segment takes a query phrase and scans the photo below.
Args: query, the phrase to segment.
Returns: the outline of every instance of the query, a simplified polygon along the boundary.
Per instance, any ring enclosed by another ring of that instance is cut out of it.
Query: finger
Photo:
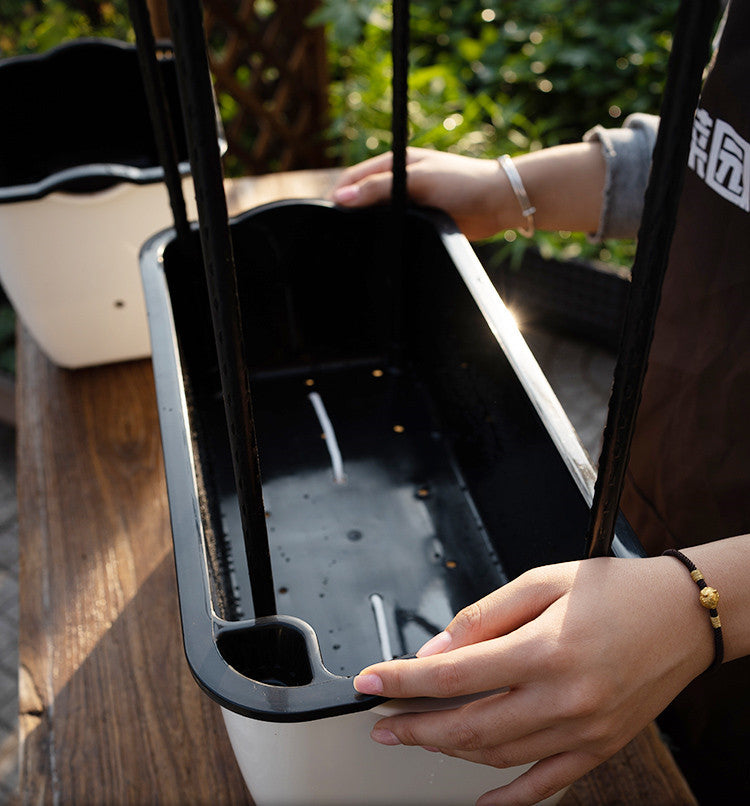
[[[502,742],[490,747],[470,751],[456,750],[449,748],[438,748],[443,754],[475,763],[502,769],[524,766],[536,763],[541,760],[552,757],[567,751],[571,745],[570,731],[557,727],[543,729],[515,741]]]
[[[564,592],[565,588],[556,578],[551,579],[544,576],[544,568],[527,573],[460,611],[443,632],[431,639],[416,653],[421,658],[505,635],[536,618]]]
[[[393,166],[393,152],[386,152],[344,169],[335,187],[340,187],[358,182],[370,174],[391,171]],[[435,152],[428,149],[413,147],[408,147],[406,151],[406,164],[410,165]]]
[[[392,170],[392,160],[393,156],[391,152],[386,152],[359,163],[344,170],[336,183],[335,189],[353,184],[355,184],[371,174],[381,173]]]
[[[508,762],[512,764],[526,763],[560,751],[565,747],[560,738],[554,745],[555,737],[547,730],[554,724],[549,709],[541,708],[531,689],[519,689],[488,696],[454,709],[401,715],[385,718],[376,723],[371,734],[373,739],[381,744],[438,747],[444,752],[495,766],[506,766],[502,752],[509,752]],[[532,736],[538,737],[547,733],[546,744],[530,743]],[[501,752],[496,755],[492,753],[498,747]]]
[[[603,760],[590,754],[569,752],[546,758],[538,762],[527,771],[506,786],[487,792],[477,800],[476,806],[531,806],[553,795],[574,782]]]
[[[536,642],[532,631],[519,631],[512,635],[459,648],[454,651],[428,657],[377,663],[365,669],[353,680],[355,689],[361,693],[397,698],[424,697],[447,698],[496,691],[528,679],[534,673],[529,664],[535,664],[535,655],[532,649]]]
[[[342,200],[340,191],[354,187],[358,188],[363,181],[379,174],[387,174],[391,175],[393,167],[393,156],[391,152],[387,152],[364,161],[343,171],[335,185],[331,195],[332,199],[337,202],[337,195],[340,203],[350,203],[353,196],[352,192],[348,189]],[[406,165],[412,165],[431,153],[428,149],[409,147],[406,152]],[[390,186],[386,191],[376,200],[384,200],[384,197],[390,195]],[[362,203],[375,203],[370,200]]]
[[[335,203],[350,207],[364,207],[386,201],[391,197],[392,176],[390,172],[370,175],[359,183],[350,184],[335,190],[332,195],[332,199]]]

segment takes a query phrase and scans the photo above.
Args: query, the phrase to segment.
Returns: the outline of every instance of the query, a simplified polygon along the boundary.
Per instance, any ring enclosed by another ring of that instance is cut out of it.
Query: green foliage
[[[21,54],[46,51],[67,40],[92,36],[109,37],[127,41],[135,41],[128,15],[127,0],[110,0],[106,2],[94,2],[90,0],[0,0],[0,58]]]
[[[679,0],[647,0],[637,5],[631,0],[504,0],[412,0],[409,94],[410,144],[487,157],[533,150],[564,142],[578,141],[586,130],[597,124],[617,126],[630,112],[658,112],[671,42],[670,29]],[[391,111],[390,0],[324,0],[312,20],[328,24],[332,116],[331,137],[336,158],[347,165],[389,149]],[[633,246],[630,242],[611,242],[602,247],[589,244],[581,235],[537,235],[534,243],[545,253],[631,262]],[[519,240],[507,246],[509,251],[519,255],[527,242]]]
[[[351,47],[357,44],[362,34],[363,29],[380,0],[336,0],[335,2],[323,3],[319,9],[310,16],[309,21],[310,25],[330,25],[331,37],[338,47]]]
[[[412,0],[409,91],[410,143],[489,158],[507,152],[512,154],[579,139],[593,124],[617,125],[632,111],[658,112],[671,40],[670,29],[679,0],[605,0]],[[334,155],[340,163],[351,164],[391,147],[391,0],[323,0],[309,23],[327,25],[331,76],[331,125],[329,133]],[[46,50],[66,40],[83,36],[107,36],[133,42],[126,0],[0,0],[0,57]],[[538,233],[533,243],[546,254],[601,258],[628,265],[633,253],[633,242],[619,241],[595,247],[581,235]],[[506,253],[517,260],[527,243],[523,238],[507,244]],[[231,102],[222,97],[222,116],[232,117]]]

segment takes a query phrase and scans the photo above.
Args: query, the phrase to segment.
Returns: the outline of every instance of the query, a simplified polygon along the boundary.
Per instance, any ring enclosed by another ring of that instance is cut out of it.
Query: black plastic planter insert
[[[377,700],[355,694],[349,678],[369,662],[412,653],[461,608],[534,565],[583,557],[594,473],[574,431],[467,241],[443,214],[418,208],[407,213],[402,247],[395,243],[391,208],[346,212],[321,201],[285,201],[252,210],[231,222],[246,358],[251,386],[278,616],[253,619],[252,578],[246,562],[198,235],[186,255],[170,231],[154,237],[142,251],[142,269],[150,321],[186,653],[199,684],[226,708],[260,720],[299,721],[370,708]],[[640,552],[623,531],[615,541],[616,554]]]

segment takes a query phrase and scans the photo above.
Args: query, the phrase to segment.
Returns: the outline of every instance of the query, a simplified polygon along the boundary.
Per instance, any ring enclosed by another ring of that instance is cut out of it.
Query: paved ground
[[[0,805],[10,803],[18,787],[17,692],[18,638],[18,530],[15,491],[15,430],[0,424]],[[612,354],[585,341],[563,337],[536,327],[525,331],[526,338],[594,462],[598,458],[614,362]]]

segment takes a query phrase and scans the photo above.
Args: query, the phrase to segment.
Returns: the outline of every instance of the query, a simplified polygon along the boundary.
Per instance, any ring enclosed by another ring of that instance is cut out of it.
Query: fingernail
[[[449,633],[445,631],[443,631],[432,638],[423,645],[416,653],[417,657],[425,657],[437,654],[445,650],[451,643],[452,639]]]
[[[383,683],[380,677],[374,674],[363,674],[355,677],[353,681],[354,686],[357,691],[364,694],[379,695],[383,690]]]
[[[374,741],[384,745],[393,746],[401,744],[398,738],[389,730],[382,728],[375,728],[371,731],[370,736]]]
[[[333,198],[334,202],[345,204],[350,203],[356,200],[360,193],[360,188],[356,185],[350,185],[337,189],[333,194]]]

